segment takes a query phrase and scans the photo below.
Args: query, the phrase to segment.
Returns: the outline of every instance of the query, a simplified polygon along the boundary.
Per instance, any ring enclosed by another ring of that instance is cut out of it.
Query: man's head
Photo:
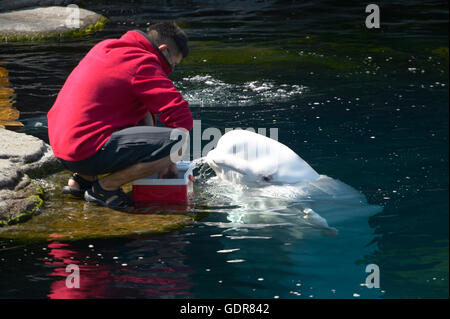
[[[188,40],[187,35],[173,22],[162,22],[150,26],[147,30],[149,36],[158,48],[165,56],[173,70],[178,63],[189,54]]]

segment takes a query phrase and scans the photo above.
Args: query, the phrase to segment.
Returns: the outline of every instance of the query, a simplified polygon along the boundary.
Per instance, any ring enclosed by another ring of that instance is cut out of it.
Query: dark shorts
[[[162,127],[142,126],[138,126],[121,130],[113,133],[107,142],[92,156],[84,160],[73,162],[59,159],[66,168],[71,171],[86,175],[96,175],[117,172],[138,163],[145,162],[151,162],[168,156],[177,142],[181,141],[182,136],[178,134],[171,134],[174,129]]]

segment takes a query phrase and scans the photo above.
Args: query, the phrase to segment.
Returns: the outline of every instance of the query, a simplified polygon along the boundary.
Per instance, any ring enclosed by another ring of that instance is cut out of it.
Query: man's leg
[[[100,183],[103,188],[107,190],[116,189],[122,185],[114,188],[108,187],[111,183],[115,186],[116,185],[115,181],[117,182],[123,180],[123,174],[118,174],[122,172],[113,173],[119,175],[113,176],[110,181],[107,179],[103,179]],[[139,125],[146,126],[154,126],[153,116],[148,112],[145,117],[140,121]],[[97,180],[97,176],[86,175],[74,172],[84,179],[88,181],[93,182]],[[68,182],[68,186],[79,190],[80,186],[77,182],[72,179],[74,178],[69,178]],[[141,167],[137,167],[131,170],[134,172],[136,170],[138,171],[142,169]],[[146,175],[143,177],[147,176],[149,175]],[[125,182],[125,184],[129,182]]]
[[[121,189],[121,186],[135,180],[164,171],[173,164],[169,156],[150,162],[146,162],[138,163],[119,171],[110,174],[102,178],[96,183],[93,184],[92,188],[86,191],[84,196],[87,201],[94,202],[103,206],[107,206],[113,208],[127,208],[133,205],[132,201],[126,196]]]
[[[113,133],[108,141],[99,153],[88,159],[89,163],[83,163],[83,165],[88,165],[84,172],[96,171],[100,174],[104,171],[113,172],[97,181],[84,193],[84,197],[87,201],[114,208],[121,208],[132,205],[121,189],[123,185],[138,179],[150,176],[156,173],[163,178],[170,178],[176,176],[177,172],[175,163],[180,156],[171,156],[175,152],[181,152],[183,138],[179,138],[186,132],[169,128],[143,126],[137,126],[124,129]]]
[[[131,166],[120,171],[115,172],[108,175],[99,180],[99,183],[102,188],[106,190],[117,190],[123,185],[132,181],[149,176],[162,171],[172,164],[172,161],[170,160],[170,156],[168,156],[152,162],[148,162],[138,163]]]

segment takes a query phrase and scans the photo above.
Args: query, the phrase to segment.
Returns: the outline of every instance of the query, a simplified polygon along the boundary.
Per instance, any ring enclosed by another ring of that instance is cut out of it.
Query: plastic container
[[[178,178],[168,179],[158,179],[157,174],[141,179],[134,181],[132,184],[133,199],[137,202],[147,202],[176,203],[186,203],[193,195],[193,176],[192,169],[190,166],[190,162],[186,161],[181,161],[176,163],[178,170]]]

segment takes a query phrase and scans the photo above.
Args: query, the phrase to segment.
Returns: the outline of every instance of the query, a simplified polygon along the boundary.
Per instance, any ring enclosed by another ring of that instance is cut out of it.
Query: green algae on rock
[[[440,56],[440,57],[448,60],[449,58],[449,48],[447,47],[438,47],[440,48],[433,49],[431,52],[436,55]]]
[[[26,221],[36,214],[43,204],[43,191],[41,187],[30,178],[30,175],[39,174],[43,171],[48,172],[60,167],[49,146],[41,140],[33,136],[21,133],[18,133],[0,128],[0,226],[4,226]]]
[[[0,210],[6,209],[5,213],[0,214],[0,227],[24,222],[32,218],[33,215],[37,213],[44,203],[43,198],[44,194],[43,189],[39,184],[26,178],[26,180],[21,182],[19,186],[14,189],[14,192],[9,193],[7,197],[3,198],[4,190],[0,190],[0,199],[2,199]]]
[[[84,36],[103,29],[108,21],[106,17],[88,10],[77,8],[78,12],[79,24],[75,27],[71,25],[67,25],[67,19],[70,19],[70,12],[68,12],[69,7],[55,7],[35,8],[13,11],[4,13],[0,13],[0,41],[7,42],[19,42],[47,40],[67,38],[76,38]]]
[[[142,209],[129,213],[117,211],[89,203],[69,196],[61,194],[61,189],[71,174],[67,170],[48,177],[43,183],[46,194],[46,200],[40,214],[25,223],[0,228],[0,238],[28,242],[44,241],[55,239],[59,241],[69,241],[98,238],[131,237],[162,233],[167,231],[181,228],[193,222],[196,218],[195,214],[180,210],[178,211],[161,209],[151,211]]]
[[[207,42],[192,42],[193,49],[191,55],[184,60],[182,64],[203,66],[207,64],[232,65],[246,65],[250,66],[255,65],[269,66],[274,64],[285,65],[288,63],[309,63],[318,65],[329,68],[340,70],[348,70],[359,66],[358,63],[331,55],[320,54],[312,52],[307,52],[300,49],[273,47],[250,45],[244,47],[240,46],[220,46],[217,41],[212,41],[209,46]]]

